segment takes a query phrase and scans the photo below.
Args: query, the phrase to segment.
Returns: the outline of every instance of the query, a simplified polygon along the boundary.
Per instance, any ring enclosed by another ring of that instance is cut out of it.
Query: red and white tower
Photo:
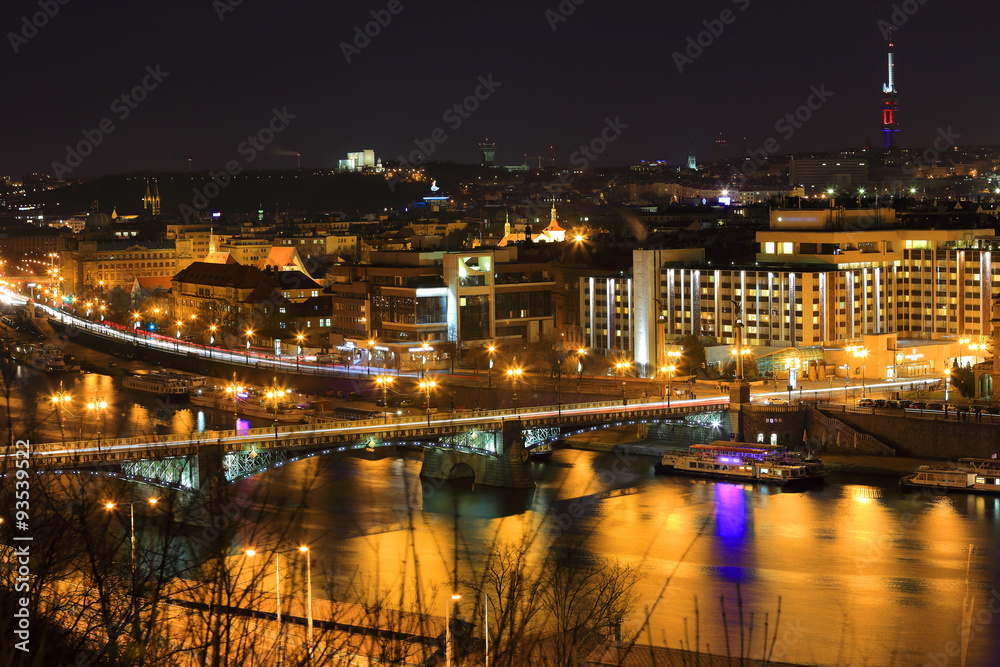
[[[882,110],[882,119],[884,143],[884,148],[889,149],[895,145],[893,134],[899,132],[898,117],[898,104],[897,91],[895,86],[894,65],[894,45],[892,35],[890,30],[888,49],[888,83],[883,85]]]

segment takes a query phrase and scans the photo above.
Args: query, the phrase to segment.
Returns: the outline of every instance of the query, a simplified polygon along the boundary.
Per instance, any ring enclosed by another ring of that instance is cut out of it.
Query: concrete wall
[[[956,459],[962,457],[973,457],[990,458],[993,453],[1000,453],[1000,425],[975,422],[974,416],[968,421],[949,421],[858,413],[832,411],[831,416],[861,431],[868,433],[884,443],[896,449],[897,455],[934,459]]]

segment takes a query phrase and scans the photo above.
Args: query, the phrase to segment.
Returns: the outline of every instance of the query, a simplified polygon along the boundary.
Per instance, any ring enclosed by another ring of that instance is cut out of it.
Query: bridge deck
[[[252,445],[259,449],[302,449],[342,442],[359,442],[368,437],[397,440],[429,438],[458,434],[472,430],[493,431],[502,429],[504,421],[518,419],[523,428],[547,426],[567,426],[605,422],[637,423],[655,419],[683,417],[690,414],[728,409],[728,399],[713,398],[687,401],[673,401],[670,408],[661,401],[638,402],[624,406],[616,402],[601,402],[539,407],[516,410],[451,413],[446,417],[435,415],[429,420],[422,416],[370,420],[338,421],[225,431],[210,431],[111,439],[97,439],[32,445],[32,457],[36,466],[57,466],[94,460],[130,460],[194,455],[202,445],[222,445],[225,451],[241,451]]]

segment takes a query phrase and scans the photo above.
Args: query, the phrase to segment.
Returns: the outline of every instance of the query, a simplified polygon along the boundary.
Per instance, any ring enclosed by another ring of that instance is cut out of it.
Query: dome
[[[90,214],[86,219],[84,232],[92,232],[107,231],[111,225],[111,219],[107,214],[98,212]]]

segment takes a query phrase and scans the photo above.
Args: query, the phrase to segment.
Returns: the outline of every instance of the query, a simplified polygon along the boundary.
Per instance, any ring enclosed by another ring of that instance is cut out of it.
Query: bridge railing
[[[236,430],[191,432],[184,434],[150,435],[111,439],[93,439],[33,445],[33,450],[38,453],[85,449],[141,449],[150,445],[161,447],[177,446],[236,440],[257,440],[264,444],[298,436],[321,435],[339,431],[358,431],[359,435],[370,432],[395,431],[411,427],[426,427],[427,418],[424,414],[362,420],[317,420],[309,424],[283,425]],[[526,419],[545,416],[561,412],[565,417],[577,412],[598,409],[642,413],[641,407],[655,405],[659,408],[667,408],[665,402],[655,398],[651,400],[633,400],[626,406],[617,401],[605,401],[569,404],[558,406],[536,406],[525,408],[450,413],[447,419],[436,418],[430,425],[431,430],[466,421],[480,423],[512,417]],[[729,402],[725,399],[712,403],[671,405],[672,410],[680,413],[690,411],[705,411],[724,408]]]

